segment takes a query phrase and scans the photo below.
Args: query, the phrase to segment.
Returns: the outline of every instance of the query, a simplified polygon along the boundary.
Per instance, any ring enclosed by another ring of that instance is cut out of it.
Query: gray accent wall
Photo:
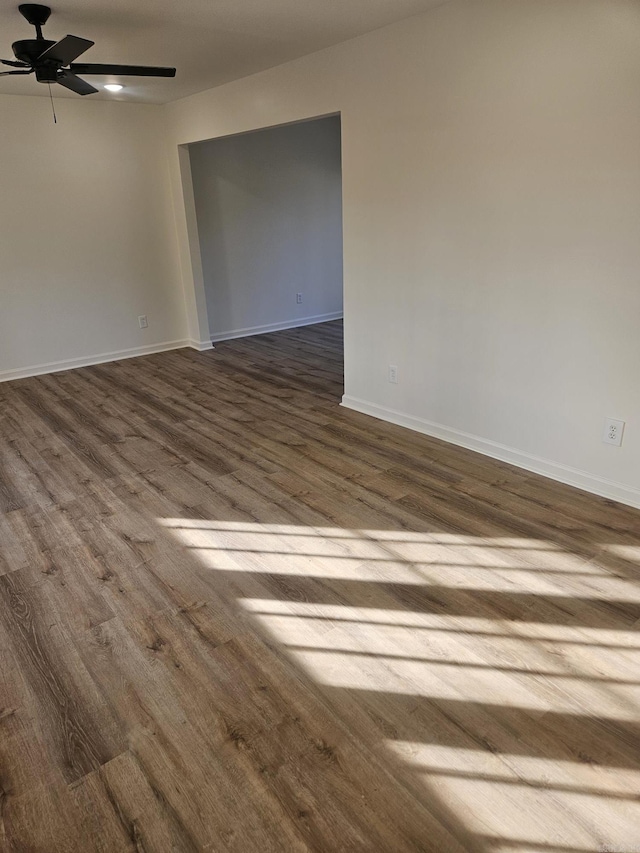
[[[211,335],[216,340],[341,317],[343,301],[341,152],[339,115],[200,143],[189,146],[200,244]],[[296,302],[300,292],[303,302]]]

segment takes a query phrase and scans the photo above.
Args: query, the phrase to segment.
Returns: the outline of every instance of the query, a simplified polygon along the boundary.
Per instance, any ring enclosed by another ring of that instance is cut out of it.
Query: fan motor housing
[[[25,39],[13,43],[12,48],[14,54],[17,59],[30,65],[34,65],[41,54],[57,42],[44,39]]]
[[[58,70],[56,66],[52,65],[45,65],[36,67],[35,72],[37,81],[43,83],[55,83],[58,79]]]

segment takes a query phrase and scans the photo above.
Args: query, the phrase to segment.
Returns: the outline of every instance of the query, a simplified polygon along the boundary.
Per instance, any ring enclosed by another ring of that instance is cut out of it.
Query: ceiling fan
[[[20,13],[36,30],[36,38],[16,41],[12,47],[16,60],[0,60],[1,64],[15,68],[15,70],[0,72],[0,76],[25,75],[35,73],[37,81],[44,83],[57,83],[80,95],[93,94],[100,91],[76,74],[175,77],[176,68],[170,68],[124,65],[76,63],[73,61],[94,45],[93,41],[71,35],[67,35],[57,42],[45,39],[42,33],[42,27],[51,15],[51,8],[37,4],[23,4],[18,7]]]

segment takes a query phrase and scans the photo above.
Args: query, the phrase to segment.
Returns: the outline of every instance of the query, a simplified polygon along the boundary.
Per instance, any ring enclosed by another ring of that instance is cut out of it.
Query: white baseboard
[[[451,428],[345,395],[342,399],[341,405],[347,408],[480,453],[523,469],[612,500],[640,509],[640,489],[593,475],[575,468],[535,456],[519,450]]]
[[[324,314],[285,321],[278,323],[232,330],[225,332],[215,333],[211,335],[211,341],[215,342],[256,335],[293,328],[320,323],[343,318],[343,311]]]
[[[51,362],[34,365],[24,368],[4,371],[0,371],[0,382],[3,382],[40,375],[58,372],[71,369],[141,356],[191,346],[199,350],[198,342],[187,340],[177,340],[117,351],[102,353],[86,357]],[[201,349],[211,349],[211,345],[206,341]]]
[[[206,351],[210,350],[214,348],[211,341],[199,341],[192,339],[190,339],[184,344],[198,351]]]

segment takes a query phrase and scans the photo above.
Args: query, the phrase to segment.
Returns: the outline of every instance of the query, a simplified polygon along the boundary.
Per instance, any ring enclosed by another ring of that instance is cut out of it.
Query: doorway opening
[[[333,115],[194,143],[188,145],[198,239],[211,341],[218,347],[220,342],[331,322],[334,341],[343,317],[343,276],[341,116]]]

